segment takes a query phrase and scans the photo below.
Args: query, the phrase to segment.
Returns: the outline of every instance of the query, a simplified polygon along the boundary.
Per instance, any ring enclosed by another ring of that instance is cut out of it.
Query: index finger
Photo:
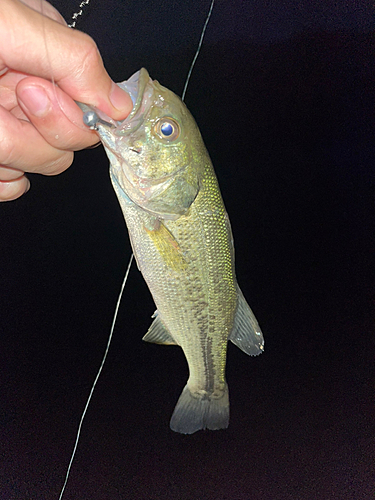
[[[105,69],[95,42],[87,35],[79,31],[71,29],[41,14],[18,0],[0,0],[0,62],[9,68],[53,81],[75,100],[95,106],[116,120],[122,120],[128,115],[133,106],[130,97],[111,80]]]

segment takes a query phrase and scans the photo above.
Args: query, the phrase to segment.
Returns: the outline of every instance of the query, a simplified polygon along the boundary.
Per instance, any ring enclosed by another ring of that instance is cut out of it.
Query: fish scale
[[[226,350],[226,344],[233,321],[233,316],[237,299],[236,294],[234,270],[231,262],[230,251],[231,237],[228,233],[223,215],[225,211],[221,197],[217,195],[218,184],[210,178],[216,174],[208,163],[201,190],[187,216],[182,216],[176,221],[166,221],[165,225],[175,237],[188,262],[187,267],[182,273],[172,269],[166,264],[152,241],[142,230],[150,216],[145,212],[141,212],[129,202],[122,202],[122,207],[132,240],[133,249],[140,269],[153,295],[163,322],[172,335],[175,342],[183,348],[188,361],[190,373],[189,386],[191,392],[212,391],[208,380],[217,373],[218,379],[217,384],[224,386],[224,373]],[[216,356],[209,362],[203,358],[206,350],[202,348],[211,330],[219,331],[221,335],[214,338]],[[210,215],[218,211],[216,218]],[[205,370],[199,370],[203,362]]]

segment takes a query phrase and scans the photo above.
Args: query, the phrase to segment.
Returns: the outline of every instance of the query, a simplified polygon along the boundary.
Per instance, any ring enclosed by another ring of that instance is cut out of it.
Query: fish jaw
[[[198,128],[186,107],[179,97],[150,78],[146,70],[143,68],[128,80],[117,85],[129,93],[134,103],[133,111],[123,122],[107,122],[103,114],[98,113],[99,119],[96,128],[110,160],[111,175],[116,178],[120,187],[133,202],[142,209],[162,219],[175,220],[186,213],[198,194],[200,187],[200,152],[190,138],[200,136]],[[173,140],[161,134],[159,125],[162,121],[168,120],[175,124],[177,132]]]

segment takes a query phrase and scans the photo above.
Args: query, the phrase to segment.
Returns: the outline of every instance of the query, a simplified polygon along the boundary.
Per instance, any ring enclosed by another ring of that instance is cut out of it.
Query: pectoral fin
[[[261,354],[264,349],[264,341],[262,332],[258,323],[251,309],[247,303],[239,287],[238,287],[238,304],[233,329],[229,337],[230,340],[238,347],[247,354],[253,356]]]
[[[158,221],[154,228],[150,229],[144,226],[145,230],[152,240],[159,253],[167,265],[176,271],[180,271],[186,268],[187,262],[177,241],[171,233],[162,222]]]
[[[155,318],[146,334],[143,338],[143,340],[152,343],[167,345],[177,345],[168,330],[162,322],[158,311],[155,311],[153,317]]]

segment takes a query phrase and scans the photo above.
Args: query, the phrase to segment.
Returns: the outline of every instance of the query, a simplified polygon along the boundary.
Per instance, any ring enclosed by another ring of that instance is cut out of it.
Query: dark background
[[[185,100],[196,119],[214,163],[234,232],[238,280],[263,329],[266,341],[265,352],[260,358],[249,358],[232,345],[228,347],[227,375],[231,399],[231,422],[228,430],[183,436],[169,431],[169,418],[187,378],[187,367],[181,349],[142,343],[155,306],[139,271],[133,267],[125,290],[109,355],[87,414],[64,500],[273,500],[372,499],[375,493],[374,308],[373,294],[375,117],[374,40],[375,16],[371,1],[220,1],[216,2],[204,43]],[[108,174],[108,163],[102,147],[77,153],[71,169],[56,178],[31,176],[32,189],[24,198],[0,206],[0,500],[57,500],[74,444],[78,423],[105,349],[119,290],[130,254],[127,232]],[[93,0],[76,26],[95,38],[109,72],[116,81],[124,80],[143,66],[164,85],[181,94],[210,2]],[[53,1],[68,21],[79,1]]]

